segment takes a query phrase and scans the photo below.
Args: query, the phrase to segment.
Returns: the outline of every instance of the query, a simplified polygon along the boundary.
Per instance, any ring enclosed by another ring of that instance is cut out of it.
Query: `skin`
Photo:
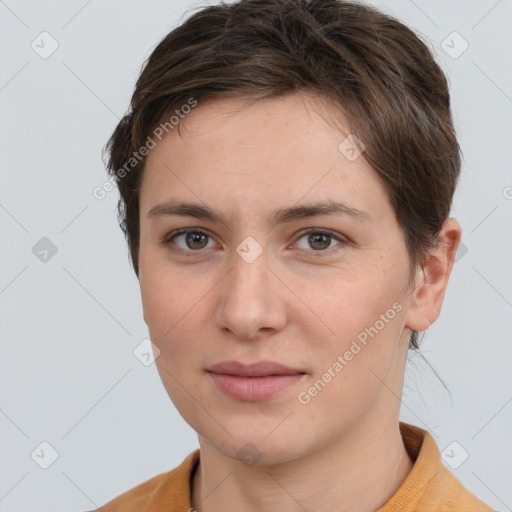
[[[140,283],[144,315],[153,343],[162,351],[155,361],[166,390],[182,416],[198,434],[201,451],[200,465],[193,479],[192,506],[200,512],[279,510],[283,511],[374,511],[394,494],[413,467],[399,433],[399,408],[410,330],[424,331],[439,315],[462,229],[454,218],[447,219],[440,234],[441,247],[432,252],[423,268],[415,269],[415,288],[408,287],[410,264],[403,235],[383,184],[363,155],[351,162],[337,147],[350,132],[328,122],[321,102],[303,93],[250,102],[236,97],[200,103],[192,112],[149,153],[140,195]],[[250,363],[267,359],[307,372],[301,381],[268,399],[255,402],[234,400],[217,389],[206,369],[227,359]],[[398,301],[401,309],[324,388],[305,405],[298,401],[298,394],[312,386],[350,346],[353,340]],[[339,214],[300,219],[284,224],[275,225],[269,216],[274,209],[329,200],[344,202],[369,214],[369,223]],[[221,213],[222,222],[179,216],[147,215],[156,204],[170,200],[199,202]],[[264,251],[250,264],[235,251],[247,236],[253,237]],[[186,234],[164,243],[164,239],[180,228],[197,228],[209,236],[187,245]],[[261,457],[255,465],[246,465],[236,454],[249,441]],[[301,232],[307,228],[329,229],[333,236],[316,242]]]

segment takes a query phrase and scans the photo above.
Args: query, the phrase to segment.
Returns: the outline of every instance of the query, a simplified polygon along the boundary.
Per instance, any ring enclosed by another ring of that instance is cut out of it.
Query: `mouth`
[[[227,361],[215,365],[207,370],[218,389],[235,400],[252,401],[267,399],[292,386],[305,378],[306,372],[298,369],[288,367],[277,363],[266,361],[245,365],[236,361]]]

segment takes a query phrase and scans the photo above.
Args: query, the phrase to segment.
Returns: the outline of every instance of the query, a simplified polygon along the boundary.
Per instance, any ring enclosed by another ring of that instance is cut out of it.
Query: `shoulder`
[[[494,510],[479,499],[467,489],[462,484],[447,468],[443,467],[439,471],[432,479],[425,489],[420,495],[418,502],[418,510],[429,512],[427,511],[474,512],[495,512]]]
[[[99,508],[96,512],[153,512],[156,507],[174,507],[179,508],[186,507],[190,500],[190,480],[199,458],[199,449],[187,456],[179,466],[169,471],[157,475],[147,480],[118,496]]]
[[[378,512],[394,512],[398,511],[423,512],[493,512],[495,511],[479,499],[462,485],[460,481],[443,465],[438,447],[432,436],[426,431],[415,426],[400,422],[400,429],[405,447],[414,463],[413,469],[393,496]]]

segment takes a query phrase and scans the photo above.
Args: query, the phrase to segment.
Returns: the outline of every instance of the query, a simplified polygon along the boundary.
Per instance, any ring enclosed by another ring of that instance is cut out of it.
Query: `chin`
[[[194,428],[200,437],[201,445],[210,445],[226,457],[242,463],[249,468],[259,466],[269,466],[286,463],[300,458],[314,452],[316,447],[308,444],[308,438],[298,435],[283,425],[276,427],[282,419],[278,421],[273,421],[271,427],[269,422],[264,422],[257,428],[249,423],[242,425],[239,421],[236,426],[225,424],[225,428],[234,435],[230,436],[223,430],[221,436],[219,431],[212,432],[210,425],[206,430]]]
[[[233,438],[215,447],[224,455],[236,461],[240,462],[249,468],[254,467],[271,466],[286,463],[295,460],[303,455],[302,450],[298,452],[294,442],[291,444],[289,439],[287,444],[272,442],[268,440],[264,440],[253,442],[238,438]]]

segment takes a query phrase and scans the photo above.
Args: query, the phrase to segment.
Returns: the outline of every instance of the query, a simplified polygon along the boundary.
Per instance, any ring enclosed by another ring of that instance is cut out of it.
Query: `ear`
[[[410,307],[406,319],[406,326],[415,331],[423,331],[436,321],[439,316],[448,282],[453,266],[457,250],[461,237],[461,227],[455,218],[446,219],[438,236],[440,246],[430,252],[423,267],[418,269],[416,273],[414,289],[411,293]]]

